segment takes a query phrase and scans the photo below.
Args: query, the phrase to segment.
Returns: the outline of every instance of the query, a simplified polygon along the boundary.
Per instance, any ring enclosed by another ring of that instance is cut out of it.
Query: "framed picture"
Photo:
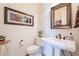
[[[27,14],[13,9],[6,7],[5,6],[4,13],[4,23],[7,24],[19,25],[30,26],[34,26],[34,16],[32,15]]]
[[[71,4],[69,3],[61,3],[51,8],[51,28],[56,29],[60,29],[71,28]]]
[[[78,7],[76,17],[75,21],[75,25],[74,28],[75,28],[79,27],[79,5]]]

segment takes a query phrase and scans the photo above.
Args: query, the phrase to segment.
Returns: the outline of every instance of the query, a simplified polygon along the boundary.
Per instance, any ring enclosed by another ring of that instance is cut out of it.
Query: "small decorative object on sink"
[[[74,38],[73,37],[72,33],[70,33],[69,38],[69,40],[73,41]]]
[[[70,33],[68,36],[64,36],[63,39],[65,40],[69,40],[73,41],[74,39],[74,38],[71,32]]]
[[[43,31],[41,30],[39,31],[38,32],[38,37],[42,37]]]
[[[6,41],[5,40],[6,37],[2,35],[0,35],[0,42],[2,41]]]

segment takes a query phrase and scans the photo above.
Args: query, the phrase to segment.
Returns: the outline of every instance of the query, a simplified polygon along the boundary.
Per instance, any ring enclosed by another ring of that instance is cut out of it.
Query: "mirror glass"
[[[63,3],[59,4],[51,8],[51,28],[59,28],[57,29],[63,28],[61,29],[66,28],[71,28],[71,4],[69,3]]]

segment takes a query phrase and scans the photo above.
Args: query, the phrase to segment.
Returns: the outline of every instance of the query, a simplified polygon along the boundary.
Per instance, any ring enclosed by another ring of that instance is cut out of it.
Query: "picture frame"
[[[4,24],[6,24],[19,25],[30,26],[34,26],[34,16],[32,15],[27,14],[13,9],[12,8],[4,7]]]
[[[72,28],[71,21],[71,4],[69,3],[61,3],[51,8],[51,29],[67,29]]]
[[[75,24],[74,28],[75,28],[79,27],[79,7],[78,5],[76,16],[75,20]]]

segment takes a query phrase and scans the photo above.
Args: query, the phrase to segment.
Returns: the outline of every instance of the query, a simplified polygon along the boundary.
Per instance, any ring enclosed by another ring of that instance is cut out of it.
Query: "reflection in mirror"
[[[56,6],[51,8],[51,28],[59,28],[57,29],[64,28],[71,28],[71,4],[69,3],[63,3],[56,5]]]

